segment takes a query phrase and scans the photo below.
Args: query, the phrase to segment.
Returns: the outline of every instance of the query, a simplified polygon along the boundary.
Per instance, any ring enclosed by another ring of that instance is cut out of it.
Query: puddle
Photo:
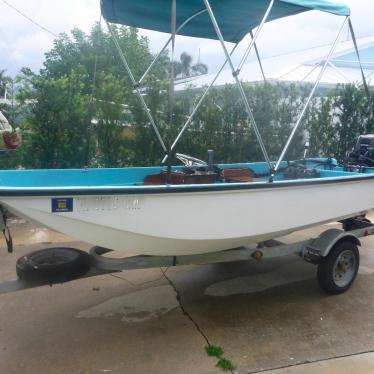
[[[10,230],[12,235],[14,244],[17,245],[31,244],[48,243],[55,243],[71,241],[72,239],[60,233],[54,231],[46,227],[41,226],[37,224],[29,222],[19,219],[11,219],[9,223]]]
[[[164,285],[135,292],[114,298],[108,300],[91,308],[79,312],[76,317],[79,318],[95,318],[119,316],[123,322],[135,323],[157,318],[178,307],[179,307],[175,291],[168,285]]]
[[[286,265],[266,273],[256,274],[248,276],[244,276],[212,284],[205,291],[205,295],[210,296],[222,297],[239,294],[246,294],[260,292],[278,286],[310,279],[316,275],[306,272],[297,272],[294,266]]]
[[[35,229],[31,229],[30,232],[31,236],[29,239],[31,243],[37,243],[50,241],[50,232],[48,229],[44,228],[37,228]]]
[[[366,275],[370,275],[374,274],[374,269],[363,265],[360,265],[358,272],[359,274]]]

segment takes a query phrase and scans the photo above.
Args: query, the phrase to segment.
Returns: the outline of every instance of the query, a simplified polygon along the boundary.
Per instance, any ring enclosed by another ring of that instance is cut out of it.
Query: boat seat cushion
[[[251,171],[249,168],[229,168],[227,169],[223,169],[220,174],[221,178],[223,179],[227,182],[250,182],[254,181],[252,169]]]
[[[182,171],[172,171],[170,174],[170,183],[178,185],[179,184],[210,184],[215,182],[217,177],[217,173],[207,172],[203,172],[197,171],[192,174],[189,174]],[[163,185],[167,183],[167,172],[162,170],[159,174],[155,174],[147,175],[144,179],[144,185]]]

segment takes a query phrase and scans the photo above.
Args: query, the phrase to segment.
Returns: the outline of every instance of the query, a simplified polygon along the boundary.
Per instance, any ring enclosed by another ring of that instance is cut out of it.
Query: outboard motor
[[[374,167],[374,134],[369,134],[367,135],[360,135],[357,141],[354,151],[348,154],[349,163],[356,163],[356,164],[370,167]]]

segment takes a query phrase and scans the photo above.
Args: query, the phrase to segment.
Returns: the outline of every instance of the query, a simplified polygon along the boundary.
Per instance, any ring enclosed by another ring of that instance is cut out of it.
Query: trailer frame
[[[112,258],[105,256],[113,250],[100,247],[92,247],[89,252],[91,266],[88,272],[83,276],[73,279],[74,280],[115,273],[127,270],[132,270],[161,267],[169,267],[191,265],[199,265],[253,260],[260,261],[269,258],[274,258],[292,255],[298,255],[304,260],[313,264],[318,265],[327,258],[336,246],[343,242],[348,242],[356,246],[361,246],[359,238],[374,235],[374,225],[363,216],[359,216],[340,221],[344,227],[353,228],[348,230],[333,228],[323,231],[318,237],[287,244],[277,240],[271,240],[257,244],[257,247],[242,247],[216,252],[202,254],[178,256],[136,256],[120,258]],[[18,278],[0,283],[0,295],[42,286],[57,284],[46,281],[30,283]]]

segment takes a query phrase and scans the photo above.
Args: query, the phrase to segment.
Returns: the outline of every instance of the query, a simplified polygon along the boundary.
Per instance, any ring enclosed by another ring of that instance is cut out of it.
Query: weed
[[[206,353],[207,351],[208,356],[215,357],[219,358],[224,352],[222,348],[218,346],[210,345],[209,345],[205,347]]]
[[[224,371],[231,371],[235,369],[235,367],[231,361],[225,358],[220,358],[216,365],[216,366],[220,368]]]
[[[224,371],[230,371],[234,370],[235,367],[231,361],[223,357],[222,356],[224,352],[222,348],[218,346],[210,345],[209,345],[205,347],[206,352],[208,356],[215,357],[218,359],[216,366],[220,368]]]

